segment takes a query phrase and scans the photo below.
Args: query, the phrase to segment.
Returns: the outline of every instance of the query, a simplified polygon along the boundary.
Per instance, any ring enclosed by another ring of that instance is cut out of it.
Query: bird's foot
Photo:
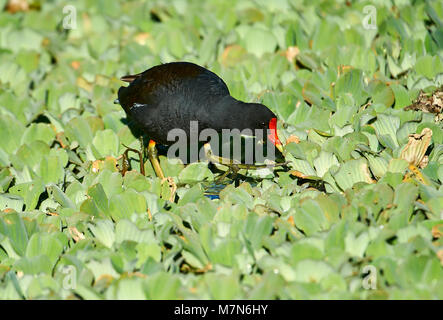
[[[143,157],[143,153],[142,151],[131,148],[123,144],[123,145],[126,149],[124,153],[118,158],[117,159],[118,161],[121,157],[122,159],[122,167],[119,171],[123,177],[128,170],[129,170],[130,166],[128,153],[131,151],[137,153],[139,157],[140,165],[140,173],[145,176],[144,164]]]
[[[288,164],[288,162],[277,163],[257,164],[243,164],[235,160],[229,159],[214,155],[211,148],[209,143],[206,143],[204,146],[205,155],[208,161],[214,164],[220,164],[228,167],[228,170],[216,179],[216,182],[220,182],[230,174],[228,173],[233,173],[235,178],[237,174],[240,169],[251,170],[255,170],[272,167],[279,167],[284,166]]]
[[[217,183],[221,183],[230,173],[234,174],[232,176],[232,178],[234,181],[237,176],[238,170],[239,170],[237,166],[234,165],[234,166],[227,165],[228,169],[221,175],[216,178],[215,181]]]
[[[125,150],[125,152],[118,157],[117,160],[117,161],[121,159],[122,159],[122,163],[120,168],[119,169],[119,173],[123,176],[125,175],[128,170],[129,170],[130,166],[128,155],[129,150]],[[118,164],[117,165],[118,167]]]

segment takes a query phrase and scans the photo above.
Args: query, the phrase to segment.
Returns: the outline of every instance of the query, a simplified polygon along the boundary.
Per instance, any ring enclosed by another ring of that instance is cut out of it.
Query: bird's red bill
[[[277,132],[277,120],[276,118],[272,118],[269,123],[269,130],[271,131],[269,135],[268,134],[268,139],[276,146],[282,145],[281,142],[278,137]]]

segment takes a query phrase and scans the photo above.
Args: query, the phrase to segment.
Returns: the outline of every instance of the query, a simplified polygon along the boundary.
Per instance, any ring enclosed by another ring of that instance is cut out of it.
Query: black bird
[[[120,79],[131,84],[126,87],[120,87],[118,93],[118,101],[126,112],[151,140],[148,149],[148,154],[155,149],[155,143],[169,145],[175,142],[166,140],[169,130],[178,128],[184,130],[189,138],[190,135],[190,121],[198,121],[198,131],[211,127],[219,133],[223,129],[252,129],[270,129],[271,133],[267,138],[281,151],[281,143],[277,135],[275,114],[262,104],[256,103],[247,103],[237,100],[231,96],[227,86],[223,80],[214,73],[198,65],[187,62],[174,62],[155,66],[139,74],[125,76]],[[157,175],[164,176],[161,172],[156,171]],[[154,160],[150,156],[151,164]]]

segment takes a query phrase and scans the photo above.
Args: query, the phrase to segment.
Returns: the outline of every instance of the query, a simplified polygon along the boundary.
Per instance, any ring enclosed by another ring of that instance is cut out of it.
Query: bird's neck
[[[244,108],[247,103],[245,103],[236,99],[229,95],[227,95],[218,101],[215,107],[216,108],[222,110],[239,111],[240,109],[238,108]]]
[[[214,121],[214,125],[218,126],[221,124],[229,124],[229,128],[235,128],[242,129],[245,127],[249,127],[247,121],[250,117],[250,113],[254,110],[249,106],[253,104],[251,104],[240,101],[230,96],[226,96],[218,101],[216,105],[211,106],[211,120]]]

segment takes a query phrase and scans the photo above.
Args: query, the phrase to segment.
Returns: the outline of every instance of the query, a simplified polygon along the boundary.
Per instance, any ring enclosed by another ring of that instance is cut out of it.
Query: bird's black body
[[[129,87],[121,87],[118,92],[118,100],[129,117],[133,119],[151,139],[162,144],[171,144],[175,141],[167,141],[167,135],[170,130],[178,128],[184,130],[189,138],[190,121],[198,121],[198,127],[199,131],[209,127],[219,132],[223,129],[268,129],[269,121],[276,116],[264,105],[255,103],[245,103],[237,100],[230,96],[228,88],[221,78],[212,72],[196,64],[185,62],[175,62],[156,66],[136,75],[126,76],[121,79],[130,83]]]

